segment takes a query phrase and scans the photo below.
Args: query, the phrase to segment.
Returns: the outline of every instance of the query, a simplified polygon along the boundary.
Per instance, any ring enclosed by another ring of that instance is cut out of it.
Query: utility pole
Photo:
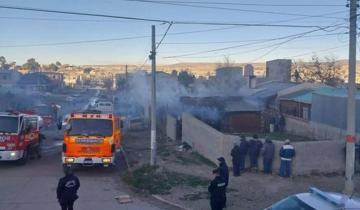
[[[349,43],[349,59],[348,82],[348,89],[347,112],[347,125],[346,148],[346,159],[345,182],[345,187],[344,192],[348,194],[352,194],[354,190],[354,181],[355,159],[355,148],[356,136],[355,138],[356,130],[355,124],[356,110],[356,99],[355,101],[356,87],[355,79],[356,75],[356,48],[357,42],[356,38],[357,34],[357,0],[350,0],[350,13],[349,18],[350,22]]]
[[[151,154],[150,165],[152,166],[156,165],[156,50],[155,29],[155,25],[152,25],[152,50],[149,57],[152,62],[152,66],[151,87]]]

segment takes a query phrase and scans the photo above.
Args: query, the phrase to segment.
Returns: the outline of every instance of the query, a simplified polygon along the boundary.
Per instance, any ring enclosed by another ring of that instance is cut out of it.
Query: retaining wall
[[[293,142],[297,154],[293,162],[293,175],[307,175],[315,173],[342,173],[344,170],[344,164],[345,160],[344,155],[344,149],[345,145],[344,141],[329,141]],[[231,159],[230,152],[235,142],[237,142],[239,138],[238,136],[224,134],[216,130],[187,113],[183,113],[182,120],[182,140],[190,145],[194,150],[215,163],[217,163],[217,158],[223,156],[226,160],[229,166],[231,166]],[[283,143],[278,141],[273,141],[275,145],[275,157],[273,165],[274,171],[278,171],[280,165],[279,150]],[[262,159],[260,156],[259,161],[259,168],[263,169]]]

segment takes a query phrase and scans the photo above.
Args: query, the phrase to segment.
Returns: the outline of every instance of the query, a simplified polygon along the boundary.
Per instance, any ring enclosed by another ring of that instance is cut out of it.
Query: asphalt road
[[[25,166],[20,166],[10,163],[0,163],[0,210],[50,210],[61,209],[56,198],[56,189],[59,178],[63,175],[61,163],[61,141],[55,141],[52,136],[48,136],[44,148],[44,157],[39,160],[30,160]],[[113,210],[117,209],[128,210],[160,210],[160,209],[136,198],[132,198],[133,202],[129,204],[119,204],[115,199],[116,196],[126,194],[119,176],[120,170],[125,170],[120,167],[112,168],[80,168],[75,170],[76,175],[79,177],[81,184],[78,194],[79,198],[75,204],[75,209],[80,210]]]

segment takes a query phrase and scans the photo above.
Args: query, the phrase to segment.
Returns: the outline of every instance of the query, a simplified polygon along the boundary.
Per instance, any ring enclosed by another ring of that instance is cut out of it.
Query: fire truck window
[[[95,119],[72,119],[70,122],[71,126],[71,130],[69,131],[69,135],[75,135],[96,136],[112,136],[113,131],[113,127],[112,120],[108,120],[104,119],[103,120]]]
[[[18,131],[18,118],[16,117],[7,117],[3,116],[1,117],[0,118],[0,132],[11,133],[17,133]]]

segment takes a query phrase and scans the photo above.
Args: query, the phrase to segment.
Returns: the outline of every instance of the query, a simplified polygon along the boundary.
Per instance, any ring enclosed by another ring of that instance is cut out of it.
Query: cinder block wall
[[[297,154],[293,163],[293,175],[307,175],[315,173],[342,173],[344,169],[345,158],[344,153],[345,141],[313,141],[311,142],[297,142],[291,143],[294,145]],[[239,140],[239,136],[227,135],[216,130],[187,113],[183,113],[182,120],[182,140],[192,146],[193,149],[202,155],[217,164],[217,158],[223,156],[226,160],[229,166],[231,166],[231,159],[230,152],[233,147],[235,142]],[[280,165],[279,151],[283,143],[279,141],[273,141],[275,145],[275,156],[273,166],[274,172],[278,172]],[[259,167],[261,171],[263,169],[262,158],[260,155],[259,160]]]

